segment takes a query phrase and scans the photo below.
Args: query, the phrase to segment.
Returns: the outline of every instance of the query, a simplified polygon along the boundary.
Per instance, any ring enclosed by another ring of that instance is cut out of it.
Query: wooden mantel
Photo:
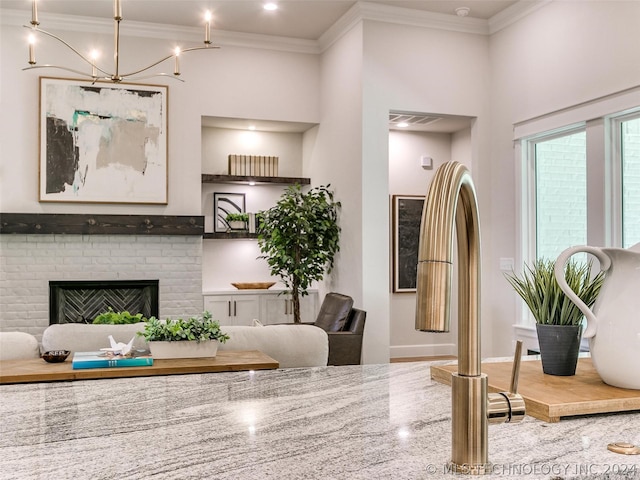
[[[204,216],[123,215],[62,214],[0,213],[0,234],[79,234],[102,235],[136,235],[140,234],[149,235],[204,235]]]

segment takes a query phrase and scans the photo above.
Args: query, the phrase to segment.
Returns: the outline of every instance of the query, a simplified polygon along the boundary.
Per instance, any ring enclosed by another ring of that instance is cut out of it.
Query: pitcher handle
[[[611,265],[611,259],[599,247],[583,246],[574,246],[566,249],[559,255],[555,263],[554,272],[557,281],[561,289],[567,296],[578,308],[584,315],[587,322],[587,327],[582,335],[586,338],[591,338],[596,334],[597,326],[597,320],[595,316],[588,306],[582,301],[568,285],[565,278],[565,267],[571,256],[577,253],[585,252],[591,254],[597,258],[599,262],[601,271],[605,271],[609,269]]]

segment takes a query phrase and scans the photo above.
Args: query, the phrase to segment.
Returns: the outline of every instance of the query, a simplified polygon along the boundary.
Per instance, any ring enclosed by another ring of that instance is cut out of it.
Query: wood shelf
[[[51,234],[134,235],[141,234],[148,235],[202,235],[204,231],[204,216],[125,215],[57,214],[1,213],[0,214],[0,234]]]
[[[258,239],[258,233],[250,233],[246,231],[239,231],[237,232],[223,232],[211,233],[211,232],[203,234],[203,239]]]
[[[231,175],[209,174],[202,174],[202,183],[227,183],[248,184],[251,182],[261,185],[291,185],[295,184],[306,185],[310,185],[310,178],[298,177],[269,177],[251,176]]]

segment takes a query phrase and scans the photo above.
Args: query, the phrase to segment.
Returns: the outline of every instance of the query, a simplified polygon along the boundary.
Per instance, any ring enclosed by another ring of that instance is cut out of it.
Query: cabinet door
[[[274,294],[263,295],[262,300],[262,314],[261,321],[266,324],[285,323],[294,323],[293,304],[291,295],[285,294],[280,295]],[[301,322],[314,322],[317,316],[317,310],[318,296],[317,292],[310,292],[308,296],[300,297],[300,310]]]
[[[204,297],[204,310],[208,311],[212,314],[212,318],[220,323],[220,325],[232,325],[232,312],[231,305],[232,297],[230,296],[208,295]]]
[[[316,320],[318,312],[318,292],[310,292],[306,297],[300,297],[300,310],[301,322],[312,323]]]
[[[264,324],[293,323],[293,308],[290,295],[271,294],[267,294],[262,296],[261,300],[262,304],[260,321]]]
[[[214,319],[219,321],[220,325],[251,325],[254,318],[259,318],[260,308],[259,296],[255,295],[209,295],[204,297],[204,308],[211,313]]]
[[[233,321],[232,325],[252,325],[253,319],[260,319],[260,297],[257,295],[238,295],[232,297],[231,306],[230,305]]]

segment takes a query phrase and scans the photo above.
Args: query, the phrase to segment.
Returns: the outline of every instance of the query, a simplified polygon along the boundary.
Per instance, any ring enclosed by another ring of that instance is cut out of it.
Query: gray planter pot
[[[568,376],[575,375],[579,351],[582,332],[582,326],[536,324],[539,345],[543,370],[545,374],[561,376]]]

